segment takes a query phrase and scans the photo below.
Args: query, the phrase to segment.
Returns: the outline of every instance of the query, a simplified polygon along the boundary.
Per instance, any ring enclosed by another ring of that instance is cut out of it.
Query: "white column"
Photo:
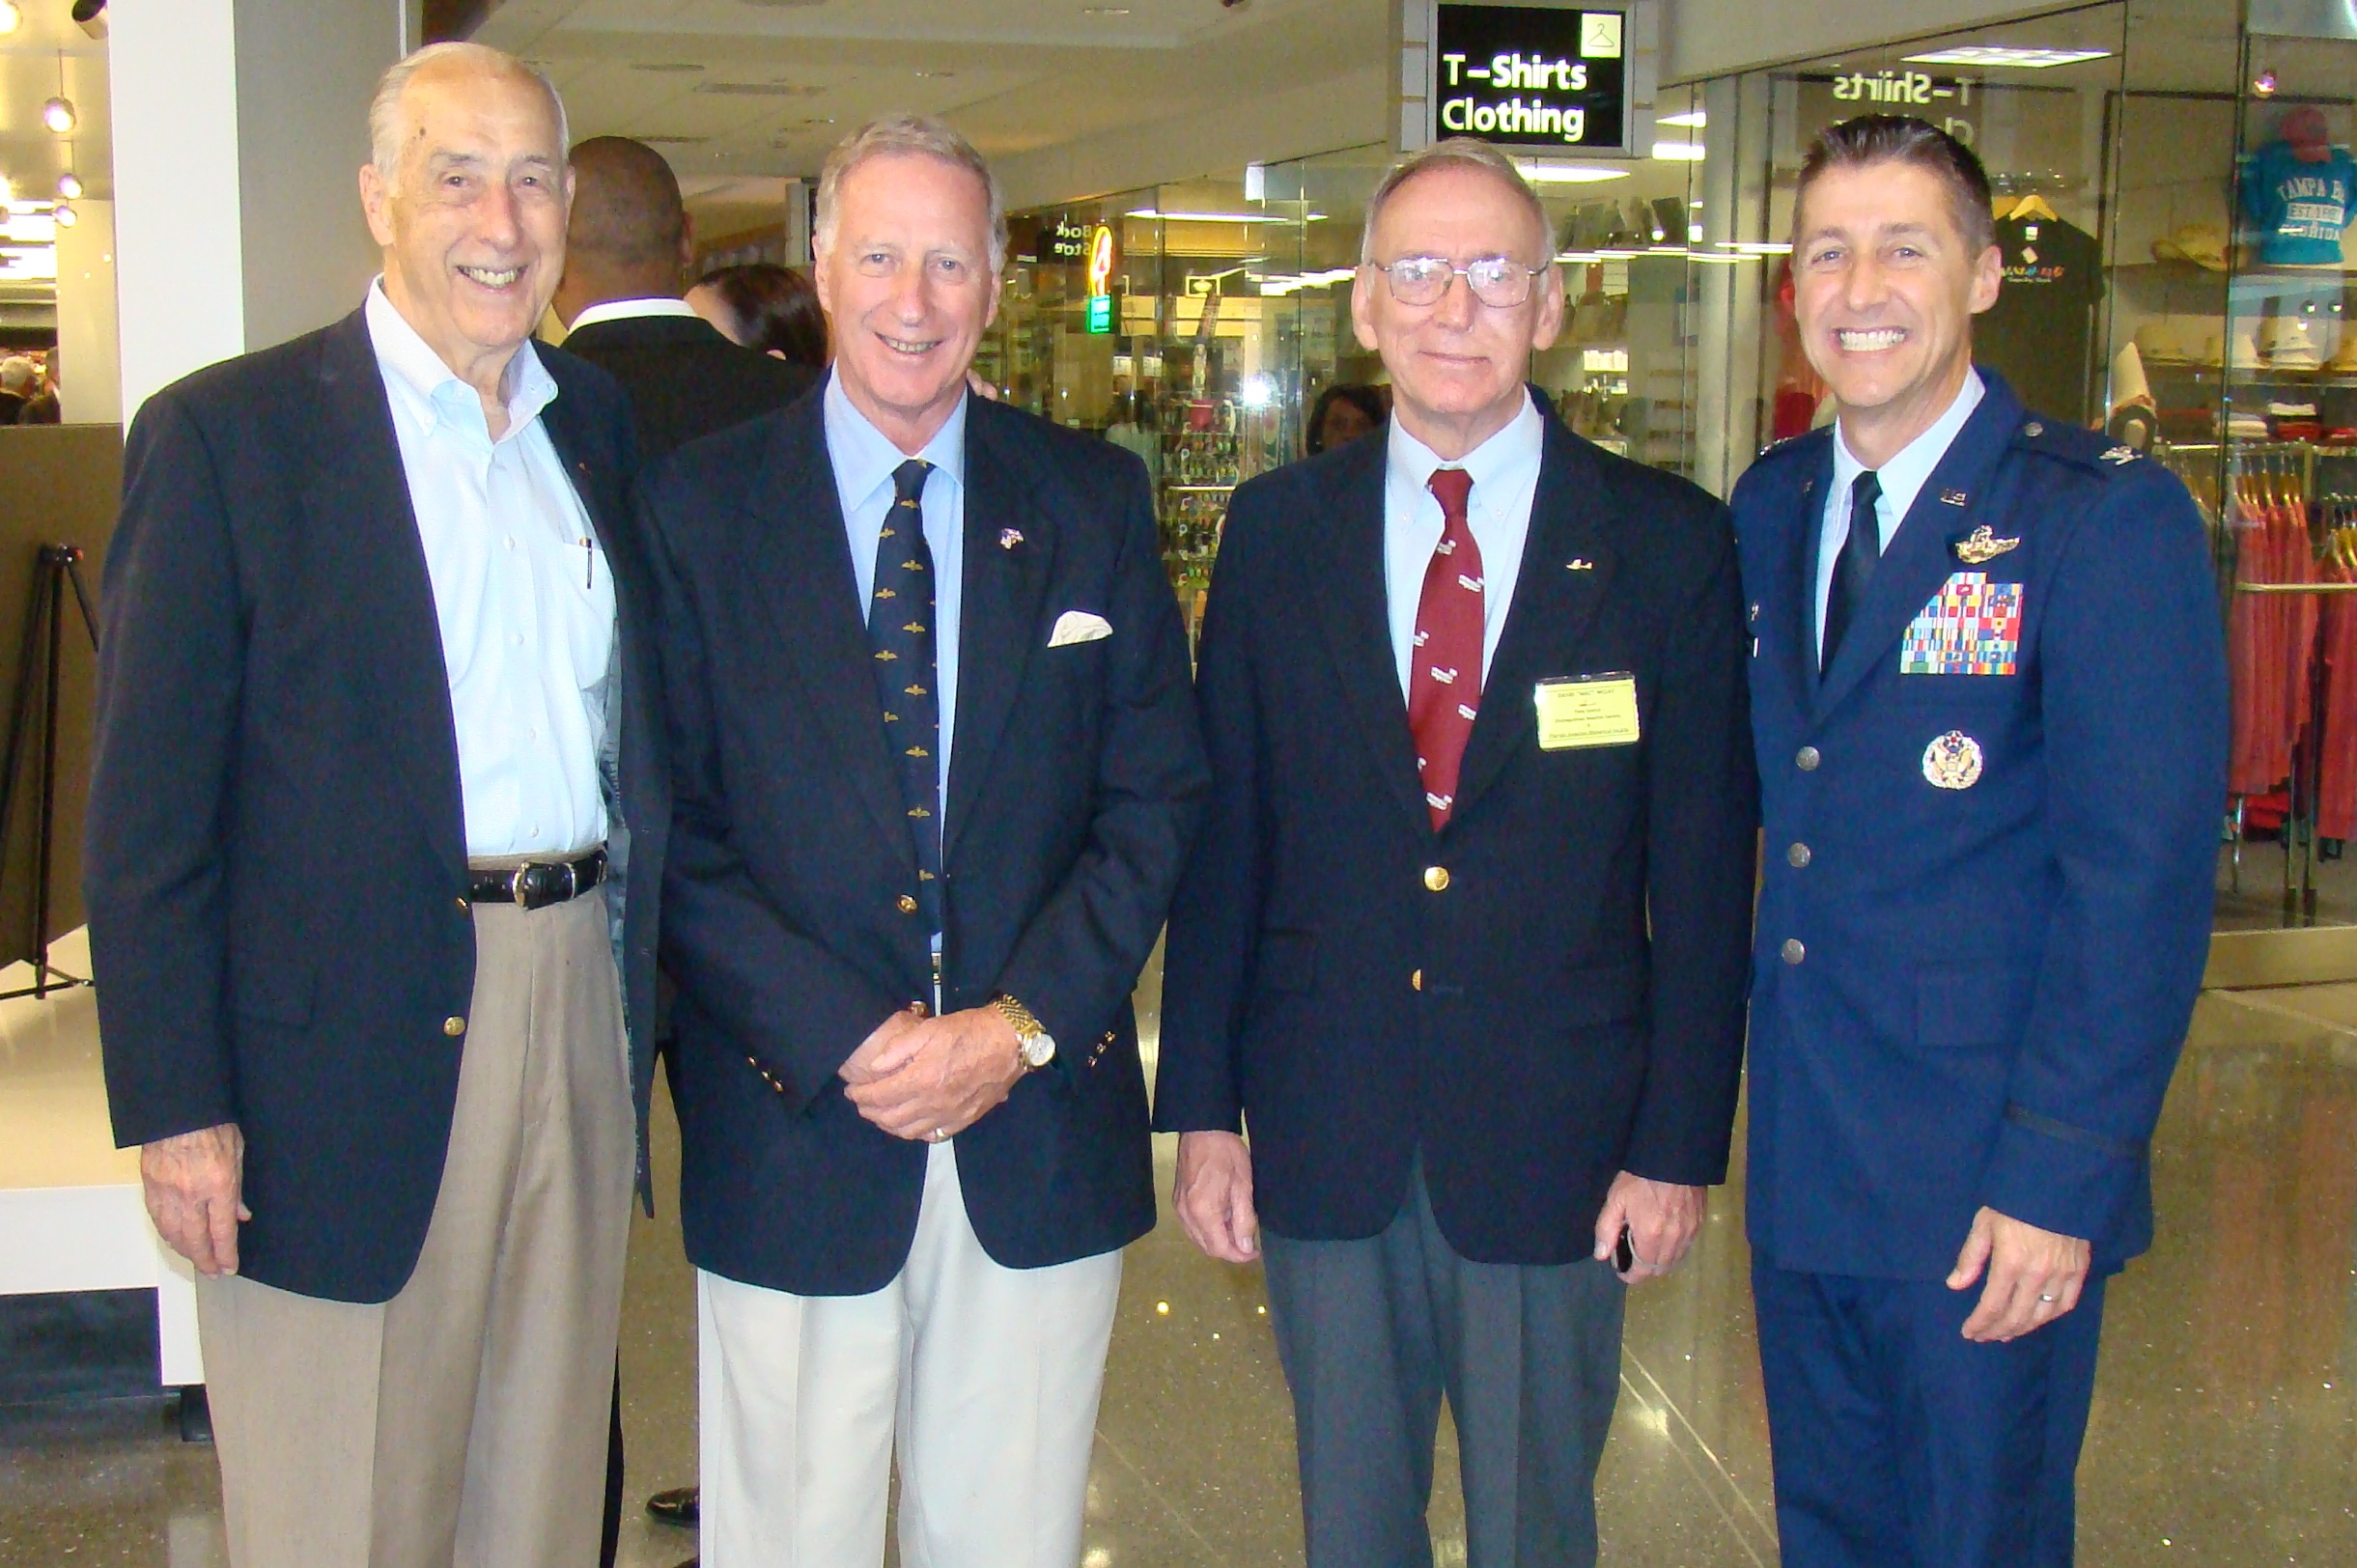
[[[57,305],[63,422],[70,424],[115,424],[123,421],[115,256],[115,203],[86,198],[71,203],[78,223],[57,229]]]
[[[356,306],[377,261],[357,206],[356,175],[366,155],[365,113],[375,81],[416,39],[419,0],[117,0],[109,7],[123,417],[154,391],[202,366],[325,325]]]

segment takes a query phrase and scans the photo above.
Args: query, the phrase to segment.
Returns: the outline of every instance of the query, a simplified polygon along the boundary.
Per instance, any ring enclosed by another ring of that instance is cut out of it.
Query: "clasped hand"
[[[994,1008],[983,1007],[930,1018],[916,1003],[888,1017],[839,1069],[848,1098],[865,1119],[894,1136],[919,1141],[956,1135],[1003,1101],[1024,1072],[1015,1027]]]

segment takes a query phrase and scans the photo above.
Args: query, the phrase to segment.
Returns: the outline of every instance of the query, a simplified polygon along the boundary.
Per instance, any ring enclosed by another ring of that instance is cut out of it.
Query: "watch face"
[[[1022,1050],[1024,1061],[1027,1067],[1035,1069],[1046,1066],[1054,1057],[1055,1044],[1052,1036],[1042,1032],[1027,1037],[1024,1040]]]

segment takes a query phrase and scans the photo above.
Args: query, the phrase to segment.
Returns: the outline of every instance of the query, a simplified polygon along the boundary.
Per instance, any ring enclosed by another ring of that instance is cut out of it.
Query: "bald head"
[[[566,323],[592,305],[619,299],[679,296],[683,270],[692,257],[689,225],[675,176],[662,156],[645,144],[626,137],[609,135],[587,139],[571,149],[570,165],[575,180],[575,200],[569,224],[567,272],[553,305]]]

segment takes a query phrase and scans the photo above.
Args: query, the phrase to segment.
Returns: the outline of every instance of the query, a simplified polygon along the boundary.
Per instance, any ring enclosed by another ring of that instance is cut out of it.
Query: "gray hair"
[[[1374,264],[1374,238],[1382,210],[1398,189],[1422,174],[1445,168],[1474,168],[1504,182],[1529,210],[1538,236],[1542,268],[1552,261],[1553,227],[1541,199],[1517,166],[1494,146],[1468,136],[1442,140],[1408,156],[1389,170],[1367,201],[1362,231],[1361,266]]]
[[[895,154],[926,155],[971,173],[985,187],[988,205],[990,271],[996,275],[1003,269],[1008,244],[1008,230],[1001,188],[987,161],[968,140],[938,117],[895,113],[873,120],[838,143],[826,159],[820,180],[813,241],[816,253],[825,254],[832,247],[843,180],[871,157]]]
[[[570,151],[569,122],[561,96],[544,71],[512,55],[487,45],[462,42],[445,42],[423,46],[398,61],[383,73],[370,104],[367,121],[372,162],[379,177],[389,182],[398,180],[405,146],[400,99],[412,79],[424,70],[444,62],[470,61],[487,72],[521,76],[535,83],[547,96],[556,121],[560,164]]]

